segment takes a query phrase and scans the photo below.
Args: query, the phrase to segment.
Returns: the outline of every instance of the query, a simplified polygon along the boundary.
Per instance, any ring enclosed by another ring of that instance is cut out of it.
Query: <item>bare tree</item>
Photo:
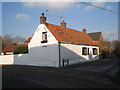
[[[20,36],[16,36],[12,37],[14,36],[10,34],[5,34],[7,35],[2,36],[2,50],[7,46],[14,44],[14,43],[19,44],[23,44],[25,40],[26,39]]]
[[[26,39],[23,37],[19,36],[15,36],[13,39],[13,43],[19,44],[23,44]]]
[[[3,49],[7,46],[12,44],[13,42],[13,40],[12,35],[8,34],[7,34],[3,36],[2,37],[2,49]]]

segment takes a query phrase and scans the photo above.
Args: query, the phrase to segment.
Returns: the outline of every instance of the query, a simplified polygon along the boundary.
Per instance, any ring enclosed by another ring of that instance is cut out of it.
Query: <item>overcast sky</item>
[[[33,3],[27,2],[2,2],[2,35],[7,34],[20,35],[26,38],[27,38],[33,34],[39,24],[39,18],[44,11],[46,18],[47,16],[47,22],[52,24],[59,25],[61,20],[65,20],[67,24],[67,27],[70,28],[80,31],[82,31],[83,28],[86,28],[88,33],[93,32],[102,32],[106,40],[114,40],[118,39],[118,14],[97,8],[86,5],[82,3],[76,2],[71,2],[57,3],[49,2],[43,3],[39,2],[31,2]],[[106,8],[104,9],[111,10],[117,12],[118,12],[118,3],[116,2],[89,2],[89,4],[99,7]],[[87,1],[86,3],[88,3]],[[0,5],[1,7],[1,3]],[[63,18],[60,18],[61,17]]]

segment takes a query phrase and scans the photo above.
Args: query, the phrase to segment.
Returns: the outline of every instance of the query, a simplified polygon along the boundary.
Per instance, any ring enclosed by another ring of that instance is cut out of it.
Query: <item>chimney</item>
[[[87,30],[85,28],[81,31],[85,33],[86,33]]]
[[[43,12],[41,17],[40,15],[40,24],[46,24],[46,17],[45,17]]]
[[[59,24],[63,27],[66,28],[66,22],[64,20]]]

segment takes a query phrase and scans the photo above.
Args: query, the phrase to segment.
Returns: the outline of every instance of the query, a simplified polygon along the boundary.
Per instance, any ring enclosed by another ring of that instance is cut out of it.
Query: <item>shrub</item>
[[[22,47],[18,47],[14,52],[14,54],[21,54],[28,53],[28,47],[24,46]]]
[[[113,42],[115,51],[114,49],[113,53],[114,54],[119,57],[120,57],[120,41],[116,40],[114,41]]]
[[[120,50],[118,49],[117,51],[117,49],[113,52],[116,56],[120,57]]]
[[[108,52],[104,51],[102,51],[101,54],[102,59],[106,59],[107,57]]]

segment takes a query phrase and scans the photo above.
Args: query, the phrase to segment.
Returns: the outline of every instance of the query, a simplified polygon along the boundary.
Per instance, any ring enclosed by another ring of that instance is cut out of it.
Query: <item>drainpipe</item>
[[[58,42],[59,47],[58,45],[59,55],[59,67],[61,67],[61,55],[60,44],[62,43]]]

